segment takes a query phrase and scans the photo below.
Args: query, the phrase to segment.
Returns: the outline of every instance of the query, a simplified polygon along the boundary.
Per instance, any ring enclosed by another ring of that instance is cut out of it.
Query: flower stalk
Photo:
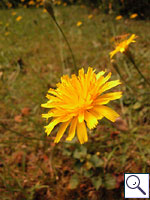
[[[150,83],[145,77],[140,70],[135,62],[133,57],[130,51],[129,50],[125,52],[125,54],[130,61],[133,65],[134,67],[142,78],[144,79],[145,83],[147,83],[150,87]]]
[[[49,0],[45,0],[44,2],[44,6],[45,8],[48,12],[52,18],[55,24],[62,35],[67,45],[71,55],[73,62],[74,66],[74,70],[76,73],[76,75],[78,71],[76,63],[74,54],[73,53],[72,49],[69,43],[67,38],[64,33],[62,29],[58,23],[55,17],[54,12],[54,11],[51,4]]]

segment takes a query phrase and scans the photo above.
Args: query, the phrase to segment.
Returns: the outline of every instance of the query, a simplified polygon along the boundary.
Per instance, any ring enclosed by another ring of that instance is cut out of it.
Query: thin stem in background
[[[74,67],[76,73],[77,75],[78,71],[76,64],[75,58],[71,47],[67,39],[67,38],[64,33],[60,26],[57,22],[57,21],[55,17],[53,8],[49,0],[45,0],[44,2],[44,6],[45,8],[48,12],[52,18],[58,29],[62,35],[66,43],[71,54],[71,56],[73,61]]]
[[[56,19],[53,19],[57,27],[61,33],[64,38],[65,41],[71,54],[74,66],[76,74],[77,72],[78,74],[78,70],[76,64],[75,58],[71,47],[67,39],[67,38],[64,33],[60,26],[57,22]]]
[[[113,67],[116,71],[117,73],[120,77],[120,78],[125,84],[128,90],[129,89],[132,93],[133,91],[133,90],[127,83],[121,74],[121,73],[117,65],[114,61],[111,61]]]
[[[129,51],[127,52],[126,53],[126,54],[128,58],[135,68],[140,75],[149,86],[150,86],[150,82],[147,80],[138,67],[135,62],[133,58],[133,57]]]

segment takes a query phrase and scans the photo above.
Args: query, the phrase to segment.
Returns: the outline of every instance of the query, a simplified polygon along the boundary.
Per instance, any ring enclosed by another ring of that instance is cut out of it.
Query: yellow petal
[[[108,93],[100,96],[94,101],[94,105],[103,105],[108,103],[109,101],[114,100],[121,98],[122,94],[122,92],[111,92],[113,93]]]
[[[115,112],[115,111],[110,108],[106,106],[96,106],[97,111],[101,113],[102,115],[108,119],[113,122],[117,121],[116,120],[119,116],[119,114]]]
[[[99,120],[103,118],[104,117],[97,109],[95,105],[93,108],[88,111],[98,119],[96,120]]]
[[[49,100],[47,103],[41,104],[41,107],[47,108],[51,108],[51,102],[53,101]]]
[[[60,118],[55,118],[57,119],[53,119],[50,123],[49,125],[45,126],[46,130],[44,131],[48,134],[46,135],[50,135],[51,132],[56,125],[61,122]]]
[[[81,123],[78,122],[77,125],[77,135],[80,142],[82,144],[88,141],[88,139],[86,127],[84,121]]]
[[[114,80],[116,81],[111,81],[107,82],[104,86],[103,85],[99,92],[99,94],[100,94],[105,91],[110,89],[120,84],[121,84],[120,80]]]
[[[111,60],[112,58],[112,57],[119,51],[115,49],[114,51],[113,49],[113,51],[109,53],[110,55]]]
[[[90,83],[90,79],[92,78],[93,74],[94,73],[93,68],[89,67],[87,72],[86,77],[87,83]]]
[[[57,91],[51,88],[48,90],[48,93],[52,94],[56,96],[57,96],[58,92],[57,94]]]
[[[91,113],[87,111],[85,113],[85,119],[87,123],[88,128],[91,129],[95,127],[98,123],[97,118]]]
[[[64,133],[70,122],[70,119],[69,121],[62,123],[57,134],[54,142],[57,143],[59,142]]]
[[[77,118],[74,118],[71,123],[69,130],[69,134],[67,138],[65,139],[68,141],[70,141],[74,138],[75,134],[76,127],[77,123]]]
[[[84,69],[82,67],[79,71],[79,76],[80,78],[84,77]]]
[[[84,112],[82,111],[80,112],[79,113],[78,119],[79,123],[82,123],[84,120]]]
[[[105,77],[102,76],[97,82],[96,86],[94,86],[98,89],[105,83],[109,80],[111,76],[111,72]]]
[[[121,48],[120,49],[121,54],[122,53],[126,51],[124,50],[127,49],[123,47]]]
[[[101,81],[100,85],[102,85],[108,81],[111,77],[111,72],[109,72],[107,76]]]
[[[42,114],[42,117],[47,119],[53,116],[53,113],[49,113],[45,114]]]
[[[100,77],[104,75],[106,71],[103,71],[99,72],[96,76],[97,81]]]

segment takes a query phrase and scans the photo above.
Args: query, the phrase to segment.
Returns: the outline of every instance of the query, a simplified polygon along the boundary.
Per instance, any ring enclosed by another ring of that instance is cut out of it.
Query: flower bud
[[[54,20],[56,20],[54,15],[54,11],[51,4],[50,0],[44,0],[44,5],[45,9],[46,9],[53,19]]]

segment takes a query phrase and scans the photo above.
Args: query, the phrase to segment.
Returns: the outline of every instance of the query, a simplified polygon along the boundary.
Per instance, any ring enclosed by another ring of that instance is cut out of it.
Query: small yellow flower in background
[[[63,6],[67,6],[67,3],[65,2],[64,1]]]
[[[9,8],[13,7],[12,6],[12,3],[9,3],[8,1],[7,6]]]
[[[13,15],[11,16],[14,16],[18,13],[15,12],[10,13]]]
[[[43,12],[46,13],[48,11],[45,9],[43,9]]]
[[[88,14],[88,19],[92,19],[93,17],[93,15],[91,13],[89,16]]]
[[[54,1],[54,5],[61,5],[61,1]]]
[[[83,24],[82,23],[81,21],[78,21],[76,25],[79,27]]]
[[[5,32],[5,36],[8,36],[10,33],[11,32]]]
[[[138,15],[139,14],[135,13],[131,15],[130,14],[130,19],[133,19],[137,17]]]
[[[16,19],[16,21],[20,21],[22,18],[22,16],[18,16]]]
[[[57,5],[61,5],[61,1],[57,1]]]
[[[40,3],[39,5],[41,6],[44,5],[43,1],[41,2]]]
[[[80,5],[81,8],[85,8],[85,5]]]
[[[36,3],[32,0],[28,2],[28,5],[34,5]]]
[[[5,27],[8,27],[9,25],[9,23],[6,23]]]
[[[21,0],[21,2],[24,2],[26,0]]]
[[[123,17],[120,15],[115,18],[117,20],[121,20]]]
[[[115,51],[114,49],[111,53],[110,51],[110,58],[112,58],[115,54],[119,52],[124,53],[128,50],[129,44],[132,43],[137,42],[133,39],[136,39],[138,37],[134,34],[132,34],[129,39],[127,39],[119,43],[117,41],[115,44]]]
[[[100,154],[100,152],[96,152],[96,155],[99,156]]]
[[[105,117],[114,123],[119,116],[114,110],[104,105],[110,101],[118,99],[122,97],[122,92],[111,92],[106,94],[102,94],[106,91],[122,83],[118,80],[112,81],[107,81],[111,78],[111,73],[109,73],[104,78],[104,74],[107,72],[102,71],[96,74],[94,69],[90,67],[85,75],[83,68],[79,70],[78,77],[74,73],[69,79],[68,75],[61,76],[61,82],[57,84],[57,88],[55,89],[50,88],[46,96],[48,99],[47,103],[41,105],[42,107],[51,109],[47,114],[42,114],[42,117],[48,119],[49,118],[53,118],[47,126],[45,126],[47,135],[49,135],[54,128],[57,124],[62,123],[58,131],[54,142],[57,143],[59,142],[67,128],[70,124],[68,136],[66,139],[67,141],[71,141],[74,137],[77,130],[77,136],[81,144],[82,144],[88,141],[87,131],[86,126],[90,129],[95,128],[99,120]]]

